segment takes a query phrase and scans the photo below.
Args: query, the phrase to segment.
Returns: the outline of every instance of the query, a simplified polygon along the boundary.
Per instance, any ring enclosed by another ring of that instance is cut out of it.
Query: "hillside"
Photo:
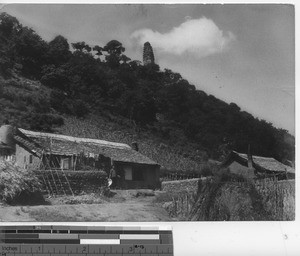
[[[65,118],[65,124],[57,129],[61,133],[74,136],[95,138],[124,143],[131,145],[133,142],[137,142],[139,151],[159,163],[163,167],[169,170],[175,170],[199,172],[200,170],[204,175],[209,171],[209,167],[213,164],[207,164],[208,157],[205,151],[194,151],[194,148],[190,145],[182,146],[165,139],[152,131],[144,128],[136,130],[126,119],[107,114],[100,117],[91,116],[83,120],[75,118]]]
[[[13,124],[32,130],[57,131],[72,135],[100,138],[129,143],[137,140],[141,151],[169,169],[191,170],[200,169],[209,158],[220,160],[232,149],[245,153],[249,144],[254,155],[271,156],[281,161],[294,160],[295,138],[285,130],[275,128],[269,123],[241,110],[235,103],[228,104],[197,89],[179,74],[168,69],[162,70],[155,62],[146,65],[125,55],[125,49],[120,41],[112,40],[104,46],[90,46],[84,42],[71,43],[72,51],[66,38],[58,36],[49,42],[44,41],[35,31],[19,23],[17,19],[5,13],[0,13],[0,122],[8,121]]]
[[[29,129],[42,130],[46,130],[50,131],[54,126],[63,124],[63,118],[55,111],[50,108],[49,97],[51,90],[43,85],[39,82],[30,80],[23,77],[17,77],[9,79],[4,79],[0,75],[0,121],[2,125],[5,120],[17,126]]]

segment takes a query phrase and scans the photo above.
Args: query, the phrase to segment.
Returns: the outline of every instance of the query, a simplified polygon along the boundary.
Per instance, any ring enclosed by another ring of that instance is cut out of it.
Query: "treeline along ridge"
[[[271,156],[281,161],[294,160],[295,144],[295,138],[285,130],[276,128],[269,122],[257,118],[239,108],[235,103],[228,104],[211,95],[207,95],[204,91],[198,90],[178,73],[168,69],[161,70],[159,66],[153,63],[146,65],[137,60],[131,60],[125,53],[125,49],[121,42],[113,39],[104,46],[90,46],[84,42],[69,43],[63,36],[56,36],[51,42],[46,42],[32,29],[23,25],[15,18],[2,11],[0,15],[0,118],[2,123],[6,120],[20,127],[42,131],[51,131],[54,127],[63,125],[65,116],[73,116],[84,119],[89,116],[100,116],[107,114],[117,116],[128,119],[133,125],[151,131],[157,138],[161,138],[170,145],[178,145],[191,149],[195,152],[205,152],[206,157],[221,160],[229,150],[233,149],[245,153],[250,143],[253,155]]]

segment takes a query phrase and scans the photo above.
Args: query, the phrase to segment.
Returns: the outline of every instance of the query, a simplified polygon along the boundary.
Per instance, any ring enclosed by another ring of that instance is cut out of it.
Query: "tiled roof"
[[[21,145],[25,148],[33,153],[39,155],[40,157],[41,153],[42,155],[43,149],[37,145],[32,141],[22,137],[23,136],[17,135],[15,135],[14,138],[17,143]]]
[[[12,149],[12,147],[8,145],[7,144],[0,141],[0,148],[3,149]]]
[[[103,155],[110,158],[115,161],[120,162],[127,162],[141,164],[154,165],[158,165],[157,163],[147,157],[136,151],[132,149],[129,145],[120,143],[110,142],[102,140],[91,139],[87,138],[81,138],[63,135],[47,133],[34,132],[22,129],[19,129],[22,133],[32,140],[37,144],[44,150],[44,153],[52,154],[65,155],[73,155],[84,154],[88,156],[99,155]],[[35,145],[31,144],[27,146],[32,148],[32,150]],[[35,146],[34,150],[41,150]]]
[[[253,155],[252,157],[254,165],[254,167],[259,167],[266,170],[276,172],[284,172],[295,173],[295,169],[280,162],[275,159],[270,157],[266,157],[256,156]],[[231,154],[236,156],[240,158],[245,162],[249,161],[248,160],[248,158],[247,154],[240,153],[233,150]]]

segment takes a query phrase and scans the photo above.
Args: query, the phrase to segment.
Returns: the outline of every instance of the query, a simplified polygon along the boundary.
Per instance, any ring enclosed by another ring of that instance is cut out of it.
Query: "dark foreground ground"
[[[66,221],[101,221],[99,222],[114,221],[125,222],[129,221],[133,222],[164,221],[171,221],[176,219],[171,219],[165,209],[161,207],[161,204],[155,202],[156,195],[143,195],[137,196],[136,191],[122,190],[118,191],[113,191],[114,195],[110,198],[101,198],[91,195],[87,195],[75,197],[68,196],[52,198],[46,198],[46,205],[26,206],[14,206],[0,205],[0,221],[10,222],[13,221],[41,221],[45,222],[49,221],[53,222]]]

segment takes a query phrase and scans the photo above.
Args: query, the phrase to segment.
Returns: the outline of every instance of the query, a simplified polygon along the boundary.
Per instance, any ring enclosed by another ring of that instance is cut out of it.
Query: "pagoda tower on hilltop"
[[[144,66],[151,64],[152,64],[156,63],[154,61],[154,55],[152,47],[150,43],[149,42],[145,42],[147,43],[144,43],[143,54],[143,62]]]

